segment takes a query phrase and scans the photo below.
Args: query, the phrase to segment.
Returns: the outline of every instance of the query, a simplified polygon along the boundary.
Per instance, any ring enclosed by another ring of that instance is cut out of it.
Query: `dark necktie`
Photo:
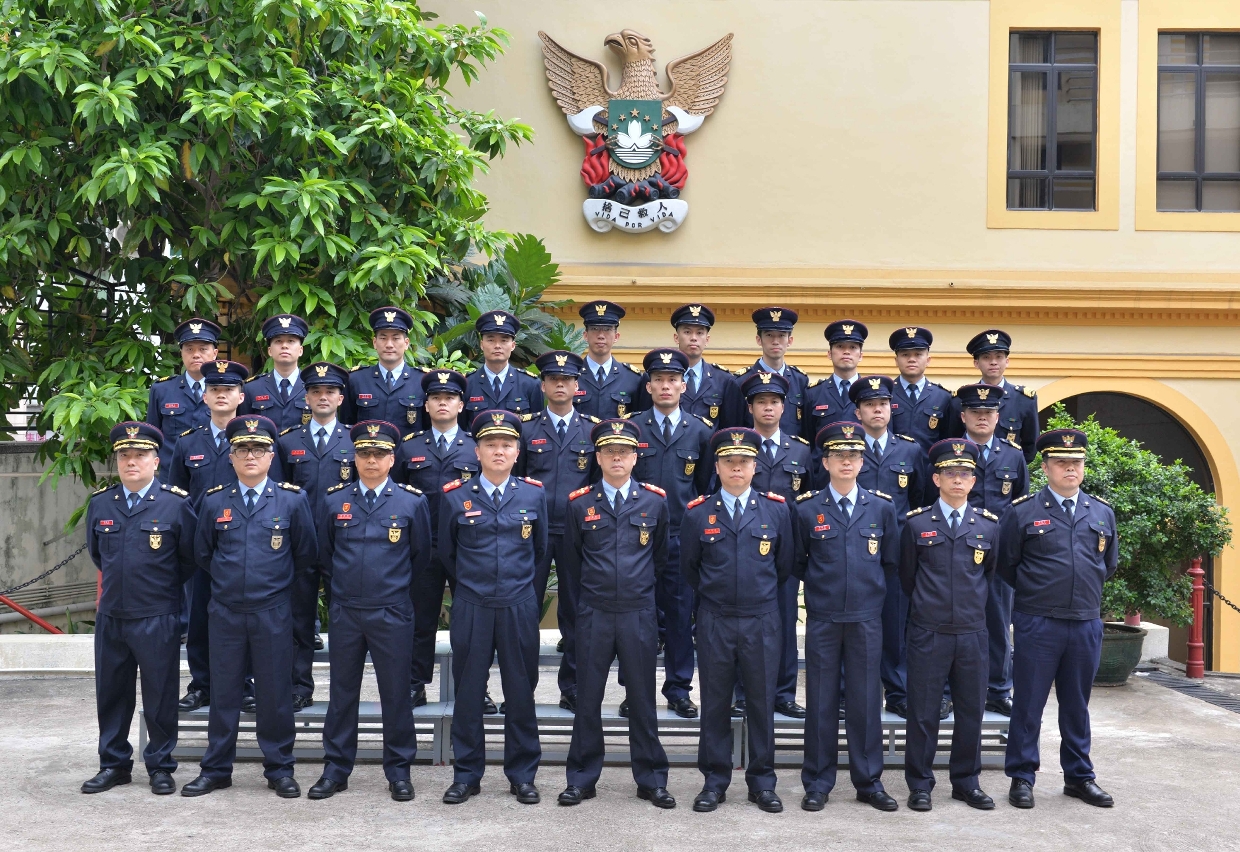
[[[840,383],[840,395],[843,400],[849,400],[849,390],[851,382],[847,380],[842,380]]]
[[[315,440],[317,452],[321,454],[325,445],[325,441],[326,429],[320,428],[316,430]]]
[[[130,493],[127,498],[129,511],[132,511],[140,501],[142,497],[137,493]]]
[[[982,455],[983,463],[987,463],[989,459],[990,451],[990,445],[985,443],[982,447]]]
[[[883,456],[883,443],[876,439],[872,441],[872,447],[874,454],[877,459],[881,460]]]
[[[959,510],[953,510],[950,515],[949,520],[949,528],[954,536],[956,534],[960,520]]]
[[[248,512],[252,512],[255,507],[257,499],[257,493],[255,489],[250,488],[246,490],[244,497],[246,506]]]
[[[917,402],[919,393],[917,385],[909,385],[907,389],[907,393],[911,405],[915,406]]]
[[[596,377],[597,375],[597,381],[600,386],[604,383],[606,377],[606,373],[604,367],[600,366],[597,370]]]
[[[851,519],[850,509],[851,503],[850,498],[844,497],[840,499],[838,504],[842,514],[844,515],[846,519]]]
[[[1073,519],[1074,515],[1074,499],[1066,499],[1062,501],[1062,507],[1070,523]]]
[[[376,496],[374,490],[367,490],[364,498],[366,503],[367,509],[370,510],[374,508],[376,500]]]
[[[732,516],[733,526],[738,528],[742,519],[743,513],[743,506],[740,497],[734,500]]]
[[[669,417],[665,417],[663,421],[663,426],[662,433],[665,444],[670,444],[672,440],[672,423]]]
[[[561,418],[557,424],[557,432],[559,441],[563,442],[566,436],[566,421]]]
[[[199,384],[196,382],[192,382],[190,388],[192,398],[197,402],[202,402],[202,395]]]
[[[613,510],[618,515],[624,502],[624,495],[620,490],[616,490],[613,502]]]
[[[492,501],[494,506],[498,509],[500,505],[502,497],[500,490],[496,487],[492,492]]]
[[[216,446],[218,452],[224,449],[226,440],[226,435],[224,431],[220,431],[216,437]]]
[[[442,454],[446,452],[448,447],[447,440],[445,435],[441,434],[438,439],[437,445],[439,453]]]
[[[687,394],[690,396],[696,396],[697,390],[696,371],[690,371],[686,373]]]
[[[397,373],[394,371],[389,371],[387,379],[387,386],[389,390],[395,389],[397,377]]]
[[[765,438],[762,445],[764,450],[773,461],[775,457],[775,444],[773,440],[769,438]]]
[[[288,401],[291,391],[291,382],[287,379],[281,379],[280,384],[280,394],[283,401]]]

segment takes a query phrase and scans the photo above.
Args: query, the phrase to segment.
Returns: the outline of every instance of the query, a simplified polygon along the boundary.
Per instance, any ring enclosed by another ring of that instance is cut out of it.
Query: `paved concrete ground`
[[[788,809],[781,815],[766,815],[745,802],[743,777],[737,772],[728,802],[714,815],[693,814],[689,806],[701,780],[695,769],[674,769],[669,787],[682,806],[667,813],[636,800],[628,768],[605,768],[597,798],[573,809],[556,807],[554,798],[564,784],[563,766],[545,766],[538,777],[545,803],[535,807],[518,805],[507,793],[500,766],[489,766],[481,795],[463,806],[447,807],[437,800],[451,778],[450,767],[414,767],[417,801],[402,805],[389,800],[379,766],[360,765],[347,792],[323,802],[278,800],[265,786],[258,763],[239,763],[232,788],[197,800],[153,796],[138,776],[132,785],[91,797],[78,793],[79,784],[96,771],[93,681],[87,678],[0,677],[0,802],[7,848],[27,850],[154,848],[346,850],[369,849],[556,850],[733,849],[738,848],[908,850],[1058,850],[1092,848],[1163,850],[1240,850],[1235,791],[1240,787],[1240,716],[1137,678],[1128,687],[1094,692],[1094,754],[1103,786],[1115,796],[1119,806],[1108,811],[1091,808],[1061,795],[1054,705],[1048,706],[1042,752],[1048,763],[1037,787],[1038,806],[1031,812],[1017,811],[1003,801],[1008,783],[999,771],[983,773],[983,787],[1000,801],[995,812],[977,812],[951,800],[943,773],[931,814],[912,813],[902,806],[908,791],[899,770],[883,776],[888,790],[902,802],[899,813],[885,815],[855,801],[845,774],[822,814],[799,811],[800,782],[796,771],[782,770],[778,787]],[[303,789],[317,778],[319,765],[304,763],[297,770]],[[539,690],[539,700],[551,700],[555,675],[546,672]],[[195,776],[197,767],[183,764],[176,777],[181,784]]]

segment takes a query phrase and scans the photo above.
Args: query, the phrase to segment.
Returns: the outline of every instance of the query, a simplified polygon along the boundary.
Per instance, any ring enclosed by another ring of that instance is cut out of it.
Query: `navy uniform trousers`
[[[256,735],[263,756],[264,776],[271,780],[293,775],[295,726],[292,702],[293,626],[290,602],[287,595],[273,608],[255,612],[236,612],[214,598],[208,603],[210,648],[210,664],[212,691],[208,727],[208,747],[201,761],[202,774],[209,779],[231,778],[236,753],[236,744],[243,689],[247,674],[253,671],[257,710]]]
[[[1032,785],[1040,765],[1039,740],[1042,716],[1051,686],[1055,686],[1059,708],[1058,719],[1061,736],[1060,760],[1066,783],[1079,783],[1096,778],[1090,756],[1091,734],[1088,705],[1092,683],[1099,666],[1103,628],[1101,619],[1075,620],[1032,615],[1015,610],[1012,617],[1015,630],[1013,675],[1015,696],[1005,760],[1005,772],[1010,777],[1026,780]]]
[[[954,699],[954,723],[949,762],[949,776],[953,790],[967,791],[979,788],[981,725],[983,719],[988,671],[988,635],[986,630],[959,634],[941,633],[910,623],[906,635],[908,671],[907,701],[908,705],[905,776],[910,790],[932,790],[935,784],[933,766],[940,729],[940,704],[947,684]]]
[[[658,635],[656,610],[653,606],[633,611],[613,612],[582,605],[578,608],[576,627],[578,712],[574,715],[573,732],[567,763],[567,784],[587,790],[594,788],[601,774],[605,753],[605,744],[599,708],[602,704],[612,661],[618,658],[620,672],[624,677],[630,711],[628,722],[631,770],[635,781],[642,788],[666,787],[669,767],[667,755],[659,739],[655,706],[656,664]],[[732,771],[729,747],[728,774]]]
[[[563,567],[568,560],[564,556],[568,537],[562,533],[549,533],[547,550],[543,565],[538,566],[538,573],[535,578],[535,590],[540,609],[545,596],[551,563],[555,563],[557,575],[557,622],[563,641],[563,649],[557,680],[561,694],[577,694],[576,675],[577,666],[576,631],[577,603],[580,592],[580,577]]]
[[[731,705],[738,672],[745,691],[748,759],[745,775],[748,791],[755,792],[775,789],[773,724],[775,696],[782,648],[782,620],[777,609],[759,615],[739,616],[713,613],[704,605],[698,609],[696,637],[700,686],[702,694],[701,731],[698,755],[698,767],[705,777],[703,789],[722,794],[728,789],[733,771]],[[669,566],[674,564],[669,549]]]
[[[180,640],[179,613],[140,618],[123,619],[97,614],[94,637],[96,697],[100,731],[99,752],[101,769],[117,769],[130,772],[133,766],[133,749],[129,742],[129,735],[136,704],[137,677],[140,669],[144,713],[149,737],[142,756],[148,772],[177,770],[177,763],[173,756],[178,734],[178,700],[180,676]]]
[[[879,617],[855,622],[834,622],[807,618],[805,648],[806,654],[807,714],[802,782],[806,792],[829,793],[835,785],[838,765],[838,717],[836,709],[841,697],[841,679],[847,699],[845,706],[845,721],[851,782],[859,793],[872,793],[883,789],[878,780],[883,772],[882,687],[879,671],[883,648],[883,620]]]
[[[485,764],[485,740],[482,707],[491,665],[497,653],[505,704],[504,729],[504,773],[512,784],[533,783],[541,757],[534,698],[538,677],[539,631],[539,605],[532,592],[527,598],[509,606],[491,606],[458,596],[454,599],[450,629],[456,697],[451,733],[456,782],[477,786],[483,776]]]
[[[417,744],[408,679],[412,657],[414,630],[413,602],[382,608],[353,608],[333,601],[330,608],[331,639],[329,649],[331,671],[330,696],[323,732],[325,755],[324,777],[342,784],[353,771],[357,750],[360,694],[367,652],[373,662],[380,700],[383,726],[383,769],[388,782],[410,780],[409,766],[416,758]]]

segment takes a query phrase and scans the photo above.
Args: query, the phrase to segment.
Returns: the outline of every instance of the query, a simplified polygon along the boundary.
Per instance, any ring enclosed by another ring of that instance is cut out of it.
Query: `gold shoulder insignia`
[[[300,424],[286,428],[279,433],[282,436],[298,429],[302,428]]]
[[[700,420],[709,427],[714,428],[714,422],[707,418],[700,415],[695,415]]]
[[[993,521],[998,521],[999,517],[988,510],[984,509],[979,512],[985,517]]]
[[[658,486],[648,483],[642,483],[642,485],[645,489],[661,496],[666,497],[666,491]]]
[[[302,490],[301,486],[291,483],[285,482],[281,482],[277,484],[282,489],[298,492]]]
[[[1026,387],[1022,387],[1021,391],[1024,395],[1030,398],[1035,398],[1037,393],[1033,389]]]
[[[266,374],[262,373],[258,373],[246,379],[244,383],[248,383],[256,380]]]
[[[351,372],[355,372],[364,369],[366,365],[359,364],[351,369]]]
[[[810,443],[809,441],[798,435],[799,436],[792,436],[795,440],[799,442],[808,446]]]
[[[785,362],[785,367],[790,370],[794,372],[800,373],[804,375],[803,371],[802,371],[794,365],[789,363]]]
[[[156,383],[164,382],[172,380],[178,377],[179,374],[174,374],[157,380],[156,379]]]
[[[92,492],[92,496],[98,495],[103,493],[111,489],[115,484],[110,485],[106,485]]]
[[[798,503],[817,495],[820,491],[812,490],[797,496],[796,501]]]
[[[447,493],[460,487],[464,484],[461,479],[457,479],[442,485],[442,492]]]
[[[188,492],[176,486],[171,486],[165,485],[162,487],[172,493],[182,497],[189,497]]]
[[[420,431],[416,431],[404,436],[401,442],[410,440],[420,435],[424,434],[425,430]]]
[[[531,378],[539,379],[539,376],[531,372],[528,368],[523,368],[519,370]]]
[[[916,442],[916,439],[908,435],[902,434],[897,433],[897,437],[910,442]]]
[[[957,392],[954,388],[951,393],[951,395],[954,399],[957,395]]]
[[[633,412],[627,412],[622,415],[619,415],[619,419],[625,419],[625,420],[629,419],[633,416]]]
[[[1109,507],[1111,506],[1110,502],[1103,498],[1091,494],[1090,497],[1100,502]]]
[[[817,380],[809,387],[816,387],[824,383],[826,380],[825,378]]]
[[[195,431],[199,427],[192,427],[184,431],[179,434],[179,437],[184,437],[190,434]]]
[[[703,503],[708,499],[708,495],[700,495],[689,502],[686,506],[687,509],[691,509]]]
[[[786,498],[774,492],[766,492],[762,495],[767,498],[780,503],[786,503]]]
[[[537,486],[541,488],[544,487],[542,482],[536,479],[529,477],[523,477],[525,476],[519,478],[530,484]]]
[[[333,493],[340,490],[345,488],[353,484],[349,482],[343,482],[332,486],[327,489],[325,493]]]
[[[1021,449],[1021,445],[1010,438],[1006,437],[1001,440],[1017,449]]]
[[[586,417],[589,421],[596,424],[602,422],[600,418],[587,414]]]
[[[1016,505],[1021,503],[1029,499],[1035,495],[1033,493],[1029,493],[1012,501],[1011,505]]]
[[[522,422],[528,422],[534,419],[535,415],[534,413],[529,413],[520,415]]]
[[[921,507],[910,511],[906,513],[906,517],[912,517],[921,513],[925,511],[928,507]]]
[[[875,489],[871,493],[890,502],[893,501],[892,496],[883,492],[879,490]]]
[[[422,495],[423,493],[420,489],[408,484],[404,484],[400,487],[407,491],[418,495]]]
[[[592,486],[586,486],[569,493],[568,498],[570,501],[574,500],[591,492],[592,490]]]
[[[226,487],[225,484],[221,484],[208,489],[204,494],[211,494],[222,490]]]
[[[742,367],[732,372],[734,373],[732,374],[738,377],[745,375],[749,368],[750,367]]]

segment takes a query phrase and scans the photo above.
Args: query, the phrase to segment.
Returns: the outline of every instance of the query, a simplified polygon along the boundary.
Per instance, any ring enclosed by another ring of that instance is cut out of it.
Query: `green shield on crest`
[[[608,104],[608,119],[607,146],[613,159],[621,166],[631,169],[639,169],[654,163],[662,153],[662,119],[663,105],[660,100],[641,100],[611,99]]]

